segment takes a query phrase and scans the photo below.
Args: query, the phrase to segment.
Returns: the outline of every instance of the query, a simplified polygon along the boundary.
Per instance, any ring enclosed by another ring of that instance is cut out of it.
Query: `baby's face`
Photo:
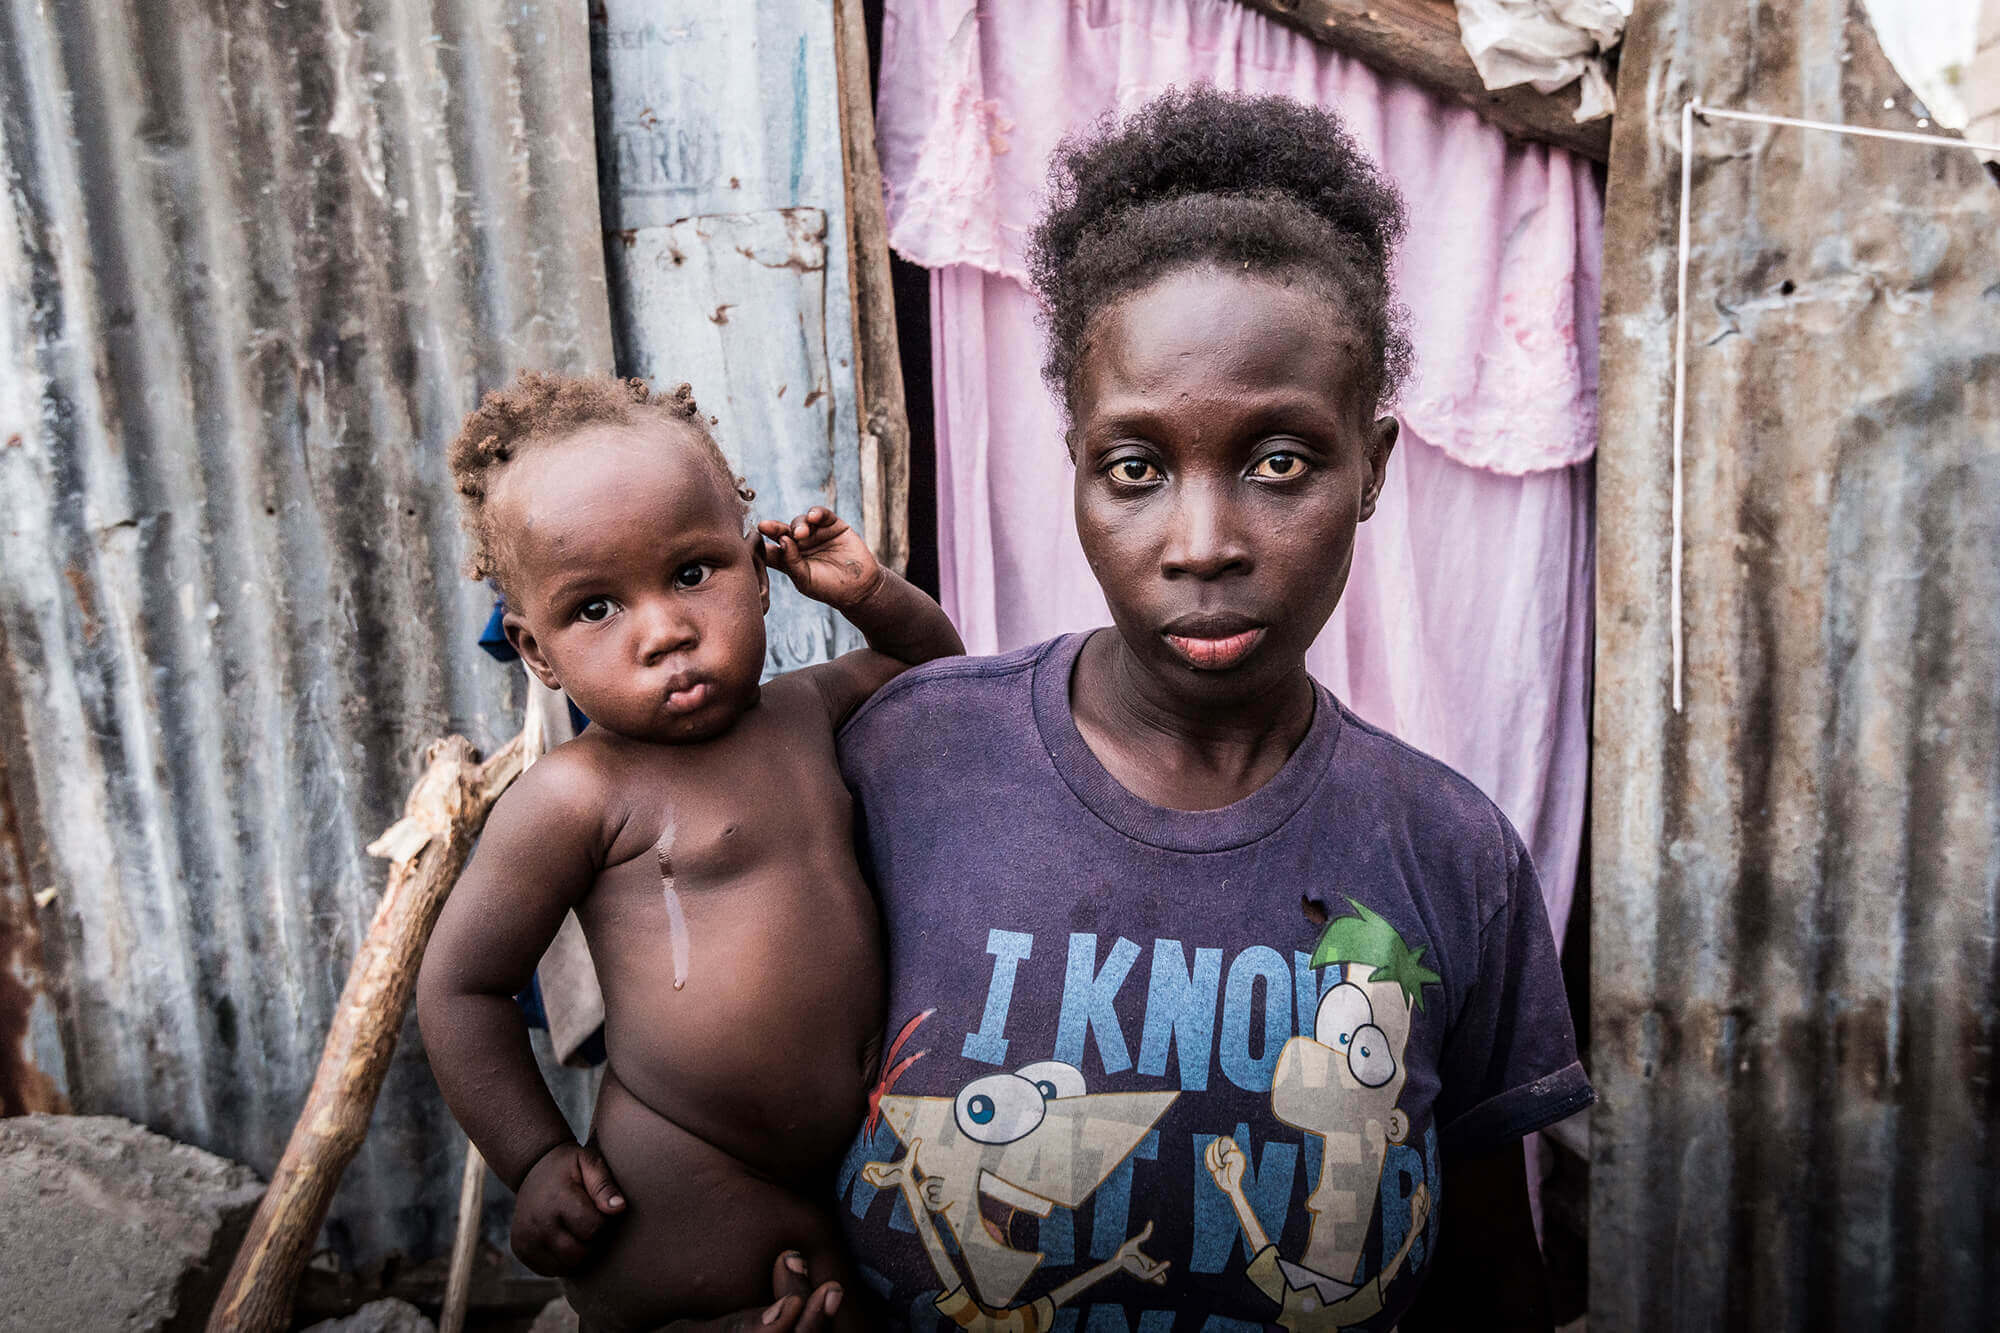
[[[695,439],[660,438],[695,427],[650,421],[642,426],[595,426],[533,449],[506,466],[486,501],[508,596],[506,627],[511,642],[543,682],[566,691],[595,725],[624,736],[663,744],[703,740],[721,734],[755,701],[764,658],[768,579],[755,539],[746,534],[740,506]]]

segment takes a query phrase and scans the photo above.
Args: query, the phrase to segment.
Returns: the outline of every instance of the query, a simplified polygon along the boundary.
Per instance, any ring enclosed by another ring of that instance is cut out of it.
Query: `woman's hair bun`
[[[1203,262],[1239,264],[1258,270],[1301,270],[1331,282],[1367,333],[1375,396],[1392,393],[1408,365],[1409,351],[1387,277],[1392,253],[1404,230],[1400,195],[1332,111],[1279,96],[1252,96],[1198,86],[1166,91],[1123,118],[1109,116],[1062,143],[1052,162],[1047,205],[1029,244],[1029,274],[1045,305],[1050,344],[1045,373],[1067,402],[1082,334],[1097,310],[1169,272]]]

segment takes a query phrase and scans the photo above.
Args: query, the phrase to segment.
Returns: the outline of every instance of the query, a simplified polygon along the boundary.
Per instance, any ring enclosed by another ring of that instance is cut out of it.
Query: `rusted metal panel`
[[[269,1171],[302,1100],[349,961],[380,891],[382,868],[361,849],[395,817],[426,739],[450,729],[489,745],[515,730],[513,681],[472,644],[490,599],[459,574],[463,550],[441,448],[477,395],[523,365],[602,369],[611,361],[595,195],[585,17],[579,5],[331,0],[287,6],[18,0],[0,9],[0,515],[0,693],[20,724],[0,738],[33,890],[55,896],[39,919],[53,963],[68,1093],[79,1110],[115,1112]],[[365,1147],[336,1202],[328,1237],[347,1259],[445,1249],[460,1151],[410,1024]]]
[[[882,526],[881,495],[864,496],[857,410],[854,322],[832,5],[776,0],[719,7],[699,0],[605,0],[593,6],[592,37],[599,125],[600,184],[619,367],[663,386],[690,381],[727,454],[758,492],[759,516],[787,518],[814,504],[828,504],[865,531]],[[831,611],[798,595],[774,579],[766,671],[783,671],[860,645],[858,634]]]
[[[67,1111],[67,1078],[52,992],[48,984],[37,915],[36,892],[31,886],[28,851],[15,803],[4,751],[0,751],[0,1116]],[[19,731],[19,717],[10,716],[9,697],[0,689],[0,728]]]
[[[819,209],[801,208],[687,218],[670,225],[638,229],[607,247],[610,284],[621,296],[620,347],[626,365],[662,382],[691,381],[704,410],[720,414],[733,463],[754,481],[757,514],[788,518],[817,504],[832,503],[839,457],[832,375],[827,359],[827,217]],[[767,629],[766,671],[779,672],[820,661],[860,643],[854,631],[827,606],[802,597],[784,578],[773,578]]]
[[[1603,1099],[1592,1120],[1591,1326],[1618,1329],[1991,1328],[2000,1309],[2000,1112],[1992,1074],[2000,961],[2000,257],[2000,193],[1971,153],[1768,126],[1710,123],[1695,132],[1687,371],[1686,565],[1687,711],[1670,708],[1669,571],[1673,331],[1680,108],[1686,102],[1909,130],[1907,98],[1855,6],[1830,0],[1776,7],[1687,0],[1638,6],[1628,32],[1610,169],[1602,362],[1592,930],[1592,1073]]]

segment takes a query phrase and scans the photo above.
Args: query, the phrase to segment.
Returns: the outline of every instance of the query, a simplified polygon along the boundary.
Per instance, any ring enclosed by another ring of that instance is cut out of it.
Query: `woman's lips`
[[[1224,670],[1234,667],[1248,656],[1265,632],[1261,626],[1221,635],[1197,634],[1167,632],[1163,636],[1179,655],[1193,667],[1200,670]]]

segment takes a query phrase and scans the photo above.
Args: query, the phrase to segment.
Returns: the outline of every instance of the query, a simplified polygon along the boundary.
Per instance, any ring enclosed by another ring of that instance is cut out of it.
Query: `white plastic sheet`
[[[1611,114],[1616,103],[1604,54],[1620,42],[1633,0],[1455,0],[1462,41],[1488,90],[1528,83],[1547,94],[1581,78],[1581,100],[1574,118],[1581,123]]]

